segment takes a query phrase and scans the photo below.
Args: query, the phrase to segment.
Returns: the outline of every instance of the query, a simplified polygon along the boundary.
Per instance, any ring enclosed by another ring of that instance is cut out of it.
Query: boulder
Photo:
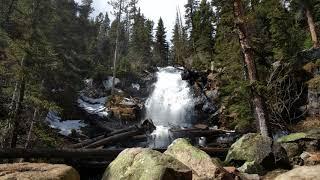
[[[37,163],[18,163],[14,164],[1,164],[0,167],[0,179],[3,180],[49,180],[47,179],[54,180],[80,180],[80,177],[77,171],[73,168],[69,166],[65,165],[58,164],[54,165],[53,164]]]
[[[318,180],[320,176],[320,165],[316,166],[303,166],[299,167],[287,172],[280,175],[275,178],[275,180],[302,180],[300,179],[307,180]]]
[[[271,154],[272,154],[272,140],[270,137],[266,137],[259,134],[251,133],[243,136],[237,141],[233,144],[229,150],[225,161],[226,163],[239,162],[244,162],[240,168],[238,169],[241,171],[245,173],[261,174],[263,169],[262,166],[263,161]]]
[[[300,156],[300,158],[304,161],[304,165],[319,165],[320,163],[320,152],[303,152]]]
[[[184,180],[192,179],[192,171],[186,166],[180,162],[170,156],[165,155],[160,153],[160,152],[149,149],[137,148],[133,148],[131,149],[127,149],[120,153],[118,156],[107,168],[102,179],[103,180],[158,180],[173,180],[177,179]]]
[[[218,180],[229,180],[233,179],[231,175],[221,166],[217,160],[213,159],[207,154],[203,151],[193,146],[185,139],[177,139],[169,146],[167,150],[164,154],[171,156],[180,161],[192,170],[193,175],[193,179],[197,179]]]
[[[285,150],[287,154],[288,158],[292,158],[301,153],[301,150],[298,144],[298,143],[293,142],[291,143],[284,143],[280,145],[285,149]]]
[[[277,142],[282,143],[286,143],[293,142],[306,139],[307,140],[320,140],[320,128],[316,128],[306,132],[293,133],[286,136],[281,137],[277,139]]]
[[[272,151],[272,139],[268,137],[265,137],[259,134],[251,133],[250,134],[246,134],[233,144],[229,150],[225,162],[229,163],[232,161],[237,161],[254,162],[258,164],[260,164]]]

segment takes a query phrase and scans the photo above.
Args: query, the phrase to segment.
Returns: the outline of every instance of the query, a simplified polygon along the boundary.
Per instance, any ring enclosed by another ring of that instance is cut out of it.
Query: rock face
[[[212,159],[211,158],[210,156],[201,150],[197,148],[192,146],[187,140],[183,139],[177,139],[169,146],[167,150],[164,154],[171,156],[180,161],[191,169],[193,174],[193,179],[219,180],[226,180],[233,179],[229,173],[216,161]]]
[[[318,180],[320,176],[320,165],[316,166],[305,166],[299,167],[287,172],[276,177],[275,180]]]
[[[261,165],[264,159],[265,160],[272,152],[272,139],[268,137],[265,137],[259,134],[250,133],[252,134],[247,134],[242,137],[236,142],[230,148],[225,161],[228,163],[235,161],[239,161],[246,162],[238,169],[243,172],[255,174],[256,173],[261,173],[262,167]]]
[[[120,153],[118,157],[108,166],[102,179],[105,180],[167,180],[192,180],[192,173],[190,169],[182,163],[171,157],[150,149],[136,148],[127,149]]]
[[[77,171],[73,168],[69,166],[63,165],[55,165],[40,163],[42,164],[30,163],[19,163],[15,164],[1,164],[0,167],[0,179],[3,180],[58,180],[80,180],[80,177]]]

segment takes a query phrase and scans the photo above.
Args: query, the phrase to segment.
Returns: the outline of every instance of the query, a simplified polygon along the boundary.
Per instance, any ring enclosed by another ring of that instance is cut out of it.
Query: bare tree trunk
[[[314,49],[315,48],[318,48],[319,46],[319,44],[316,31],[316,26],[314,20],[312,16],[312,14],[309,7],[307,6],[305,6],[306,14],[307,19],[310,32],[313,44]]]
[[[119,10],[117,20],[117,22],[118,20],[117,25],[116,42],[114,54],[113,67],[113,74],[112,87],[111,94],[114,95],[115,89],[116,70],[116,63],[118,56],[117,58],[118,53],[119,39],[120,31],[120,27],[122,11],[122,4],[123,0],[120,0],[119,5]]]
[[[240,43],[244,56],[244,60],[246,67],[248,75],[248,78],[251,84],[257,81],[258,81],[258,77],[257,72],[256,65],[254,60],[252,47],[250,46],[249,39],[249,35],[246,24],[243,17],[244,15],[242,4],[242,0],[234,0],[234,12],[236,23],[237,28],[238,26],[238,32]],[[263,136],[267,136],[269,135],[268,131],[267,122],[267,116],[263,99],[255,90],[252,90],[253,102],[252,100],[256,120],[258,123],[260,132]]]
[[[13,125],[11,129],[11,142],[10,146],[11,148],[15,148],[17,143],[18,132],[19,124],[19,118],[21,111],[22,107],[22,103],[24,99],[25,89],[25,85],[26,85],[25,81],[24,72],[24,59],[23,57],[21,64],[21,69],[22,69],[19,85],[19,96],[16,102],[14,111],[12,117],[12,123]]]
[[[30,143],[33,130],[36,119],[38,115],[38,108],[35,108],[32,120],[31,121],[31,122],[27,138],[25,145],[26,150],[29,146],[30,144]]]

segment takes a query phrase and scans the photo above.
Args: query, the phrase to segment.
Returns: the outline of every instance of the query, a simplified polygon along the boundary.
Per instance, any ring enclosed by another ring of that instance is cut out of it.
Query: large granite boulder
[[[252,133],[248,134],[247,134],[242,137],[232,145],[228,152],[225,162],[227,163],[238,162],[244,162],[240,168],[238,169],[241,171],[247,173],[255,174],[256,173],[261,174],[261,173],[263,169],[262,164],[265,159],[272,153],[272,140],[270,137],[266,137],[259,134]]]
[[[133,148],[131,149],[127,149],[120,153],[118,156],[107,168],[102,179],[105,180],[177,180],[192,180],[192,171],[186,166],[177,160],[169,156],[160,153],[160,152],[149,149],[137,148]]]
[[[58,165],[39,163],[17,163],[15,164],[1,164],[0,167],[0,179],[3,180],[80,180],[80,177],[77,171],[73,168],[69,166],[65,165]]]
[[[320,165],[316,166],[303,166],[299,167],[287,172],[276,177],[275,180],[319,180],[320,174]]]
[[[180,161],[192,170],[193,175],[193,179],[219,180],[229,180],[233,179],[231,175],[220,165],[218,161],[213,159],[207,154],[203,151],[193,146],[185,139],[177,139],[168,147],[167,151],[164,152],[164,154],[171,156]]]

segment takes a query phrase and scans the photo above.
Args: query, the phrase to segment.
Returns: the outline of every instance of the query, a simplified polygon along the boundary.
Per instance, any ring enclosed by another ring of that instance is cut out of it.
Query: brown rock
[[[276,177],[275,180],[319,180],[320,174],[320,165],[316,166],[303,166],[299,167],[287,172]]]
[[[304,160],[304,165],[316,165],[320,164],[320,152],[306,152],[302,153],[300,157]]]
[[[1,164],[0,167],[0,179],[3,180],[80,180],[80,177],[77,171],[73,168],[69,166],[65,165],[58,164],[54,165],[53,164],[37,163],[17,163],[15,164]]]

